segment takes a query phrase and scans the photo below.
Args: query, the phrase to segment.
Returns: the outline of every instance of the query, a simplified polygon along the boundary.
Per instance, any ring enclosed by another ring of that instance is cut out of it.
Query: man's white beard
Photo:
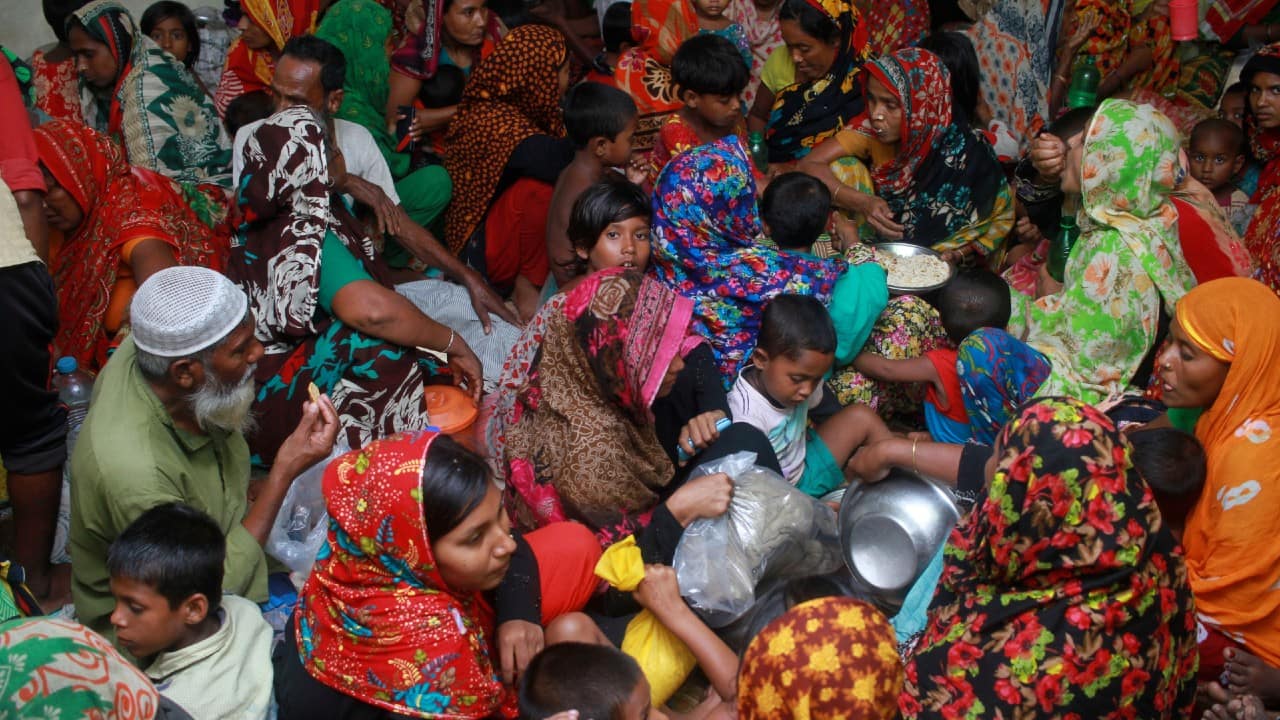
[[[234,385],[223,383],[213,372],[206,372],[206,380],[202,387],[189,397],[197,423],[204,430],[217,429],[229,432],[250,433],[256,426],[255,418],[251,414],[250,410],[256,394],[253,377],[255,367],[250,367],[241,381]]]

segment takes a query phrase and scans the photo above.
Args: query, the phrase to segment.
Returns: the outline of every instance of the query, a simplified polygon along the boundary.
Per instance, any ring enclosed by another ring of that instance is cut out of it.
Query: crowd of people
[[[1280,89],[1280,7],[1275,0],[1201,0],[1190,29],[1180,0],[409,0],[226,0],[219,10],[159,0],[137,18],[118,0],[42,0],[55,43],[0,64],[0,315],[8,342],[0,380],[10,403],[0,441],[11,529],[0,562],[0,717],[264,718],[744,718],[1269,718],[1280,711],[1280,452]],[[951,487],[961,518],[900,606],[829,575],[790,579],[755,610],[747,637],[712,626],[686,602],[674,564],[687,527],[734,512],[736,478],[704,469],[743,453],[821,513],[834,513],[840,490],[906,470]],[[890,284],[882,242],[917,246],[947,265],[946,284],[915,290]],[[87,417],[71,414],[56,390],[67,357],[94,379]],[[277,535],[316,535],[301,568],[277,553]],[[288,500],[308,483],[323,503],[313,528]]]

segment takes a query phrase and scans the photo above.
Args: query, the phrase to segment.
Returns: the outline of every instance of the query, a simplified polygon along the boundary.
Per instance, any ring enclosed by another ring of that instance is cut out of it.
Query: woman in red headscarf
[[[214,98],[215,105],[219,115],[224,116],[231,101],[246,93],[270,89],[276,60],[288,39],[314,32],[322,4],[321,0],[240,0],[242,13],[239,25],[242,34],[229,48],[225,68]]]
[[[104,135],[81,124],[61,120],[48,123],[35,130],[36,147],[49,191],[45,201],[52,229],[61,232],[62,240],[51,258],[51,269],[58,292],[59,330],[54,342],[54,356],[75,356],[81,366],[95,369],[105,363],[109,343],[121,326],[135,289],[155,271],[179,264],[223,269],[229,244],[229,226],[219,224],[216,230],[199,217],[176,182],[156,172],[127,164],[120,149]]]
[[[601,552],[589,530],[575,523],[559,523],[525,535],[513,530],[484,460],[444,436],[430,431],[391,436],[336,459],[324,470],[323,491],[330,520],[327,542],[321,549],[276,658],[276,693],[281,719],[367,717],[514,718],[517,714],[514,677],[543,645],[597,634],[590,620],[578,613],[596,589],[595,566]]]

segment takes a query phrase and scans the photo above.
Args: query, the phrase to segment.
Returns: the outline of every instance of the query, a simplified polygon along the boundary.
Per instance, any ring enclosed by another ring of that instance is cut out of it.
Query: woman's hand
[[[717,422],[726,417],[724,411],[717,410],[699,414],[691,419],[681,430],[678,442],[678,446],[686,451],[688,455],[692,457],[718,439],[720,434],[716,427]]]
[[[545,641],[543,628],[537,624],[522,620],[510,620],[499,625],[497,629],[497,643],[503,680],[508,686],[513,686],[523,673],[535,655],[543,649]]]
[[[903,442],[903,438],[893,437],[869,444],[859,448],[848,462],[846,468],[864,482],[871,483],[879,482],[887,476],[892,466],[889,453],[892,445],[898,443]]]
[[[443,108],[421,109],[414,112],[413,121],[409,130],[409,134],[415,142],[422,142],[427,135],[435,131],[446,127],[456,114],[458,106],[454,105]],[[399,112],[398,117],[403,120],[405,115]]]
[[[634,598],[643,607],[651,612],[660,619],[670,616],[674,612],[688,610],[681,596],[675,571],[669,566],[658,564],[646,565],[644,578],[634,591]]]
[[[1100,19],[1094,12],[1088,12],[1082,21],[1078,15],[1075,29],[1066,42],[1066,47],[1072,56],[1076,54],[1098,27]]]
[[[686,526],[696,519],[720,517],[728,510],[733,494],[733,482],[726,473],[716,473],[699,477],[689,481],[672,495],[666,502],[668,509],[681,525]]]
[[[455,384],[465,387],[470,393],[475,401],[479,402],[483,386],[483,371],[482,364],[461,335],[455,334],[452,347],[446,352],[447,364],[453,375]]]
[[[1037,247],[1044,238],[1038,226],[1031,221],[1029,217],[1024,216],[1017,219],[1014,228],[1014,233],[1018,243],[1029,245],[1033,248]]]
[[[1065,168],[1067,151],[1065,141],[1047,132],[1039,135],[1032,142],[1029,153],[1033,166],[1045,184],[1051,183],[1055,184],[1060,183]]]
[[[1040,268],[1036,284],[1036,297],[1039,298],[1056,294],[1062,291],[1064,285],[1056,280],[1049,274],[1047,261]]]
[[[876,196],[857,193],[862,198],[853,202],[855,210],[863,214],[878,234],[891,240],[900,240],[903,236],[905,226],[896,221],[886,201]]]

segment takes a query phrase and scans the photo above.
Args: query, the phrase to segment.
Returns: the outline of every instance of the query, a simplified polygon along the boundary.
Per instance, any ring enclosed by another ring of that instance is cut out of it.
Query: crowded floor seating
[[[1280,719],[1280,1],[1270,0],[534,0],[45,0],[39,38],[0,27],[0,321],[7,329],[0,378],[8,409],[0,426],[0,718],[697,720]]]

